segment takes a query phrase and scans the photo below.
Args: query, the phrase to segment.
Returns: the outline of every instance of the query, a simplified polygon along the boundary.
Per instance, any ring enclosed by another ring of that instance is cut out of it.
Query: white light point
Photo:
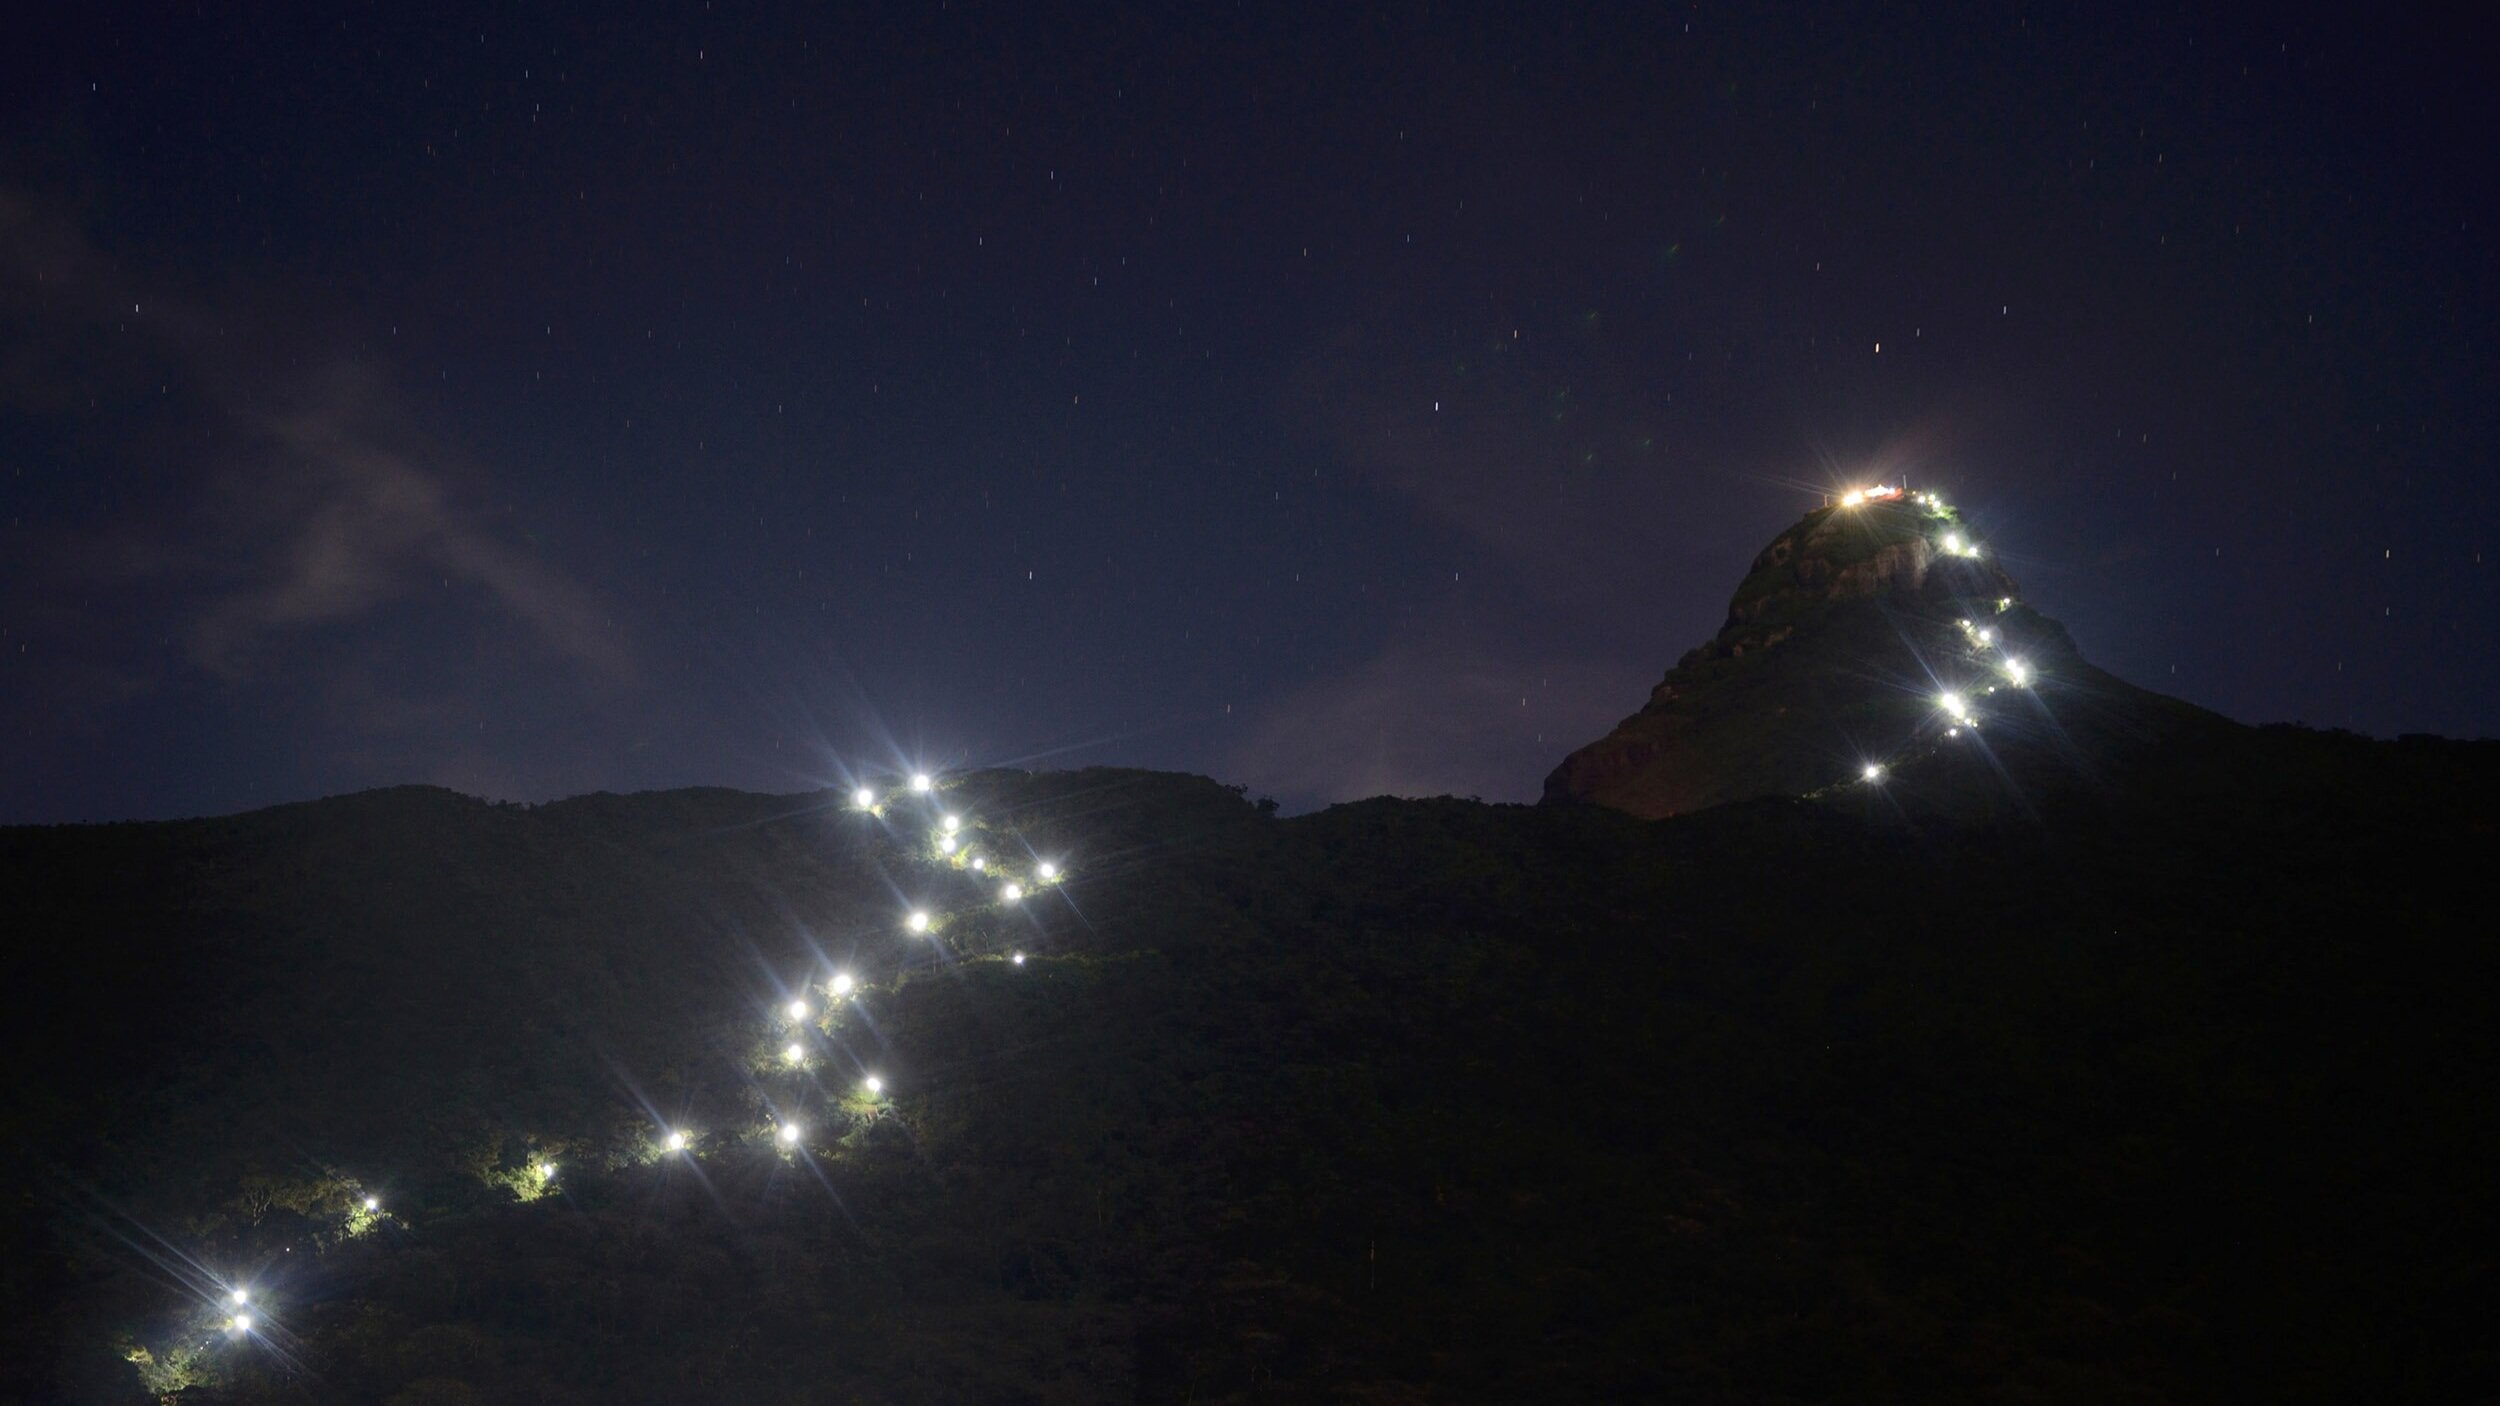
[[[555,1164],[548,1162],[541,1162],[533,1165],[532,1170],[537,1179],[543,1183],[551,1181],[556,1174],[557,1169]]]
[[[1958,555],[1962,553],[1964,549],[1963,539],[1956,533],[1948,533],[1943,539],[1944,548],[1949,553]]]
[[[942,852],[952,854],[957,850],[959,841],[952,834],[941,837],[939,844]]]
[[[907,915],[906,927],[913,933],[924,933],[929,930],[931,922],[930,916],[926,911],[914,909]]]
[[[786,1045],[782,1053],[785,1061],[794,1065],[802,1062],[806,1053],[802,1045],[795,1041]]]
[[[884,1087],[881,1078],[875,1075],[869,1075],[862,1080],[861,1085],[862,1090],[872,1097],[881,1095]]]
[[[232,1331],[238,1334],[249,1333],[254,1325],[253,1316],[247,1313],[233,1315],[229,1325]]]
[[[856,789],[852,795],[854,807],[862,811],[873,810],[876,800],[875,792],[870,788],[864,786]]]
[[[1050,861],[1041,861],[1037,867],[1037,874],[1043,881],[1051,881],[1058,878],[1060,872],[1058,866]]]
[[[1883,768],[1880,764],[1869,763],[1864,766],[1862,773],[1862,778],[1865,782],[1872,783],[1882,780],[1885,773]]]
[[[1994,631],[1990,628],[1983,628],[1977,631],[1977,639],[1982,646],[1994,645]]]
[[[672,1152],[681,1152],[687,1148],[689,1140],[685,1132],[677,1130],[672,1130],[666,1134],[663,1143],[666,1150]]]
[[[378,1197],[369,1195],[362,1200],[362,1209],[368,1213],[378,1212],[381,1204]]]
[[[785,1012],[789,1019],[796,1021],[803,1020],[809,1015],[809,1005],[803,1000],[794,999],[787,1004]]]
[[[847,996],[855,989],[856,983],[855,978],[847,971],[835,973],[830,984],[830,990],[837,997]]]
[[[2028,665],[2020,659],[2009,659],[2006,664],[2006,674],[2010,682],[2019,687],[2028,686],[2032,674]]]
[[[942,817],[941,824],[944,831],[950,835],[960,830],[961,820],[959,816],[952,814],[948,814]]]
[[[1000,892],[1001,901],[1007,903],[1017,903],[1023,896],[1023,890],[1018,884],[1011,882],[1002,885]]]
[[[1967,714],[1967,700],[1958,692],[1942,692],[1937,697],[1937,705],[1941,711],[1959,718]]]
[[[970,867],[976,871],[986,871],[986,858],[975,855],[970,861]]]
[[[1852,507],[1859,505],[1865,500],[1865,491],[1853,489],[1844,494],[1841,500],[1843,506]]]
[[[1020,967],[1026,963],[1026,956],[1019,951],[1012,954],[1011,960],[1012,964]]]
[[[929,775],[924,772],[916,772],[911,775],[909,782],[910,789],[916,793],[927,793],[932,789],[933,783]]]
[[[780,1126],[777,1133],[778,1140],[785,1146],[796,1146],[803,1134],[803,1128],[797,1123],[788,1123]]]
[[[249,1300],[249,1293],[247,1289],[238,1288],[231,1291],[228,1297],[231,1304],[239,1306],[246,1304]]]

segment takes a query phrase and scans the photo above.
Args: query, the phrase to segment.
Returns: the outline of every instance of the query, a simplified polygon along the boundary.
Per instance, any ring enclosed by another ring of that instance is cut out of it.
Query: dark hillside
[[[388,791],[208,822],[0,832],[0,878],[20,900],[7,1032],[17,1164],[6,1351],[27,1400],[183,1400],[499,1401],[2466,1400],[2496,1384],[2471,1305],[2491,1292],[2496,1059],[2485,886],[2457,860],[2492,848],[2493,747],[2232,729],[2226,744],[2154,746],[2127,770],[1989,825],[1942,819],[1960,805],[1868,787],[1646,823],[1608,810],[1378,800],[1281,822],[1212,782],[1140,773],[974,774],[872,819],[835,798],[682,792],[502,809],[429,790]],[[797,1025],[775,1009],[840,966],[866,989]],[[209,1295],[248,1280],[269,1320],[236,1338]],[[991,886],[1046,856],[1069,870],[1012,905]],[[938,810],[965,816],[962,850],[933,849]],[[899,925],[915,901],[937,914],[932,938]]]

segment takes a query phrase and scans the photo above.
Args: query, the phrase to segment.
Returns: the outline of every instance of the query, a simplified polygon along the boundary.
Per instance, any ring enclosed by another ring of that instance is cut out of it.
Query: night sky
[[[1299,808],[1380,792],[1530,799],[1555,761],[1635,709],[1676,656],[1713,633],[1750,556],[1834,484],[1901,472],[1950,496],[2043,608],[2115,673],[2246,720],[2480,736],[2500,722],[2492,100],[2470,39],[2393,13],[1973,6],[1815,18],[1734,5],[1610,9],[1190,5],[1116,15],[1017,4],[711,5],[529,17],[508,6],[98,7],[14,35],[0,90],[0,822],[205,814],[407,781],[513,800],[704,783],[787,792],[890,766],[1133,764],[1205,772]]]

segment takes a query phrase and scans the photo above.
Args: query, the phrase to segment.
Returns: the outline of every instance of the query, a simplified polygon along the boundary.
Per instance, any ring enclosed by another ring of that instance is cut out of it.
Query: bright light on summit
[[[238,1288],[231,1291],[229,1301],[233,1304],[238,1306],[246,1304],[249,1300],[249,1293],[247,1289]]]
[[[929,914],[924,910],[915,909],[910,912],[906,920],[907,929],[915,933],[923,933],[929,930],[931,920]]]
[[[377,1196],[367,1195],[362,1202],[362,1208],[369,1213],[379,1212],[381,1202]]]
[[[866,1093],[873,1097],[881,1094],[884,1086],[880,1077],[872,1074],[862,1080],[861,1087]]]
[[[870,788],[864,786],[856,789],[851,796],[856,809],[864,811],[872,809],[876,801],[875,792]]]
[[[1938,707],[1943,711],[1958,718],[1967,714],[1967,701],[1960,693],[1947,691],[1939,694],[1937,698]]]
[[[831,992],[838,997],[848,995],[856,986],[855,978],[847,971],[835,973],[830,984]]]
[[[233,1316],[229,1323],[232,1331],[238,1334],[249,1333],[254,1325],[253,1316],[247,1313],[241,1313]]]
[[[1884,769],[1880,764],[1868,763],[1863,767],[1862,779],[1870,783],[1880,781],[1884,775]]]
[[[688,1137],[683,1131],[671,1130],[664,1139],[664,1146],[668,1151],[676,1152],[685,1150],[688,1144]]]
[[[2028,686],[2032,674],[2028,665],[2020,659],[2009,659],[2006,663],[2005,668],[2008,679],[2016,686]]]
[[[796,1146],[803,1134],[803,1128],[798,1123],[788,1123],[780,1126],[777,1133],[778,1139],[784,1146]]]
[[[911,775],[909,782],[910,789],[916,793],[928,793],[932,788],[933,783],[930,776],[924,772],[916,772]]]
[[[803,1000],[794,999],[787,1004],[785,1012],[789,1019],[795,1021],[805,1019],[809,1013],[809,1005]]]
[[[1040,878],[1045,881],[1055,880],[1059,875],[1059,867],[1051,861],[1041,861],[1037,867],[1037,873]]]

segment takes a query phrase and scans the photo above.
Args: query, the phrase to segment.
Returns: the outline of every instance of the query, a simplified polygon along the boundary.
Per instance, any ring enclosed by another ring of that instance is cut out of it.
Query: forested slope
[[[974,773],[863,814],[844,797],[683,792],[503,808],[413,788],[184,824],[0,831],[0,879],[19,900],[7,1025],[14,1218],[5,1348],[22,1399],[234,1401],[1966,1400],[2465,1399],[2493,1384],[2471,1305],[2492,1288],[2493,970],[2482,885],[2457,857],[2491,847],[2492,748],[2262,731],[1972,823],[1946,784],[1747,804],[1653,824],[1598,810],[1379,800],[1282,821],[1210,781],[1132,772]],[[252,1333],[225,1332],[237,1284],[262,1308]]]

